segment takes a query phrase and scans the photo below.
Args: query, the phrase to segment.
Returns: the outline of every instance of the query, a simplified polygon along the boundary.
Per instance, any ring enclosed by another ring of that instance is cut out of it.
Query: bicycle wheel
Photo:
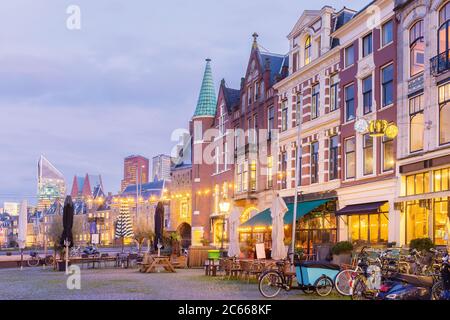
[[[27,263],[29,267],[39,266],[38,265],[40,261],[39,258],[37,258],[33,257],[33,258],[27,260]]]
[[[362,275],[358,275],[354,280],[353,290],[352,295],[352,300],[365,300],[366,298],[366,289],[367,291],[366,281],[365,277]]]
[[[279,273],[275,271],[270,271],[265,273],[260,277],[258,287],[260,292],[264,297],[269,298],[273,298],[277,296],[281,290],[283,286],[283,280]]]
[[[50,255],[48,255],[45,259],[44,261],[46,265],[53,265],[54,263],[54,257]]]
[[[438,280],[433,286],[431,292],[431,299],[434,300],[440,300],[442,295],[443,289],[443,282],[442,280]]]
[[[320,296],[324,297],[329,295],[332,291],[333,287],[333,281],[329,278],[326,276],[320,276],[315,283],[315,287],[316,293]]]
[[[338,273],[335,279],[335,285],[336,289],[340,294],[345,296],[349,296],[352,294],[352,290],[351,290],[353,282],[353,275],[354,271],[350,269],[346,270],[343,270]]]

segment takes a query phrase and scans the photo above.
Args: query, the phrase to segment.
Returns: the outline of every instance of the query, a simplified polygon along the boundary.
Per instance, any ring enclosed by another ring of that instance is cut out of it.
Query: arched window
[[[410,30],[409,34],[410,38],[409,42],[410,46],[410,77],[414,76],[424,71],[424,52],[425,46],[423,33],[424,29],[424,25],[423,20],[416,22]]]
[[[449,31],[450,33],[450,2],[448,2],[439,10],[439,18],[438,41],[438,52],[439,56],[438,63],[439,70],[446,70],[448,65],[449,59],[449,54],[450,48],[449,44],[450,36]]]
[[[308,35],[305,41],[305,46],[304,53],[305,51],[304,61],[305,66],[311,62],[311,36]]]
[[[450,83],[445,84],[439,87],[439,142],[442,146],[442,144],[446,144],[450,142]]]
[[[420,113],[416,113],[416,114],[411,116],[410,129],[410,151],[413,152],[419,151],[423,149],[423,143],[424,121],[424,115],[421,111]]]

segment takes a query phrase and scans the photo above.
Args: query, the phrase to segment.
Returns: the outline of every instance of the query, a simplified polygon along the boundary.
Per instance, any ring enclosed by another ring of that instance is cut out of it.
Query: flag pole
[[[294,261],[295,249],[296,227],[297,211],[298,199],[299,187],[302,183],[299,183],[301,164],[301,159],[299,158],[301,149],[301,131],[302,115],[303,109],[302,111],[302,106],[300,103],[300,108],[296,111],[299,113],[296,121],[297,127],[297,141],[296,146],[297,150],[296,151],[296,161],[295,182],[294,205],[293,217],[292,230],[292,244],[291,242],[292,249],[291,262],[293,265]],[[300,97],[300,95],[297,95],[298,100]],[[299,101],[296,101],[296,104],[299,104]]]

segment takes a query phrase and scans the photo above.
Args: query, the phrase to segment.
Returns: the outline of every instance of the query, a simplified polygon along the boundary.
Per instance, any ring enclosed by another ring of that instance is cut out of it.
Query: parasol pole
[[[297,123],[297,142],[296,161],[295,182],[294,205],[293,217],[292,230],[292,244],[291,242],[292,250],[291,263],[294,264],[295,246],[296,229],[297,209],[298,202],[299,184],[299,177],[301,165],[301,161],[300,157],[299,157],[302,145],[301,144],[301,131],[302,115],[303,111],[300,103],[300,110],[296,110],[299,112]],[[300,102],[296,101],[297,105]]]
[[[65,246],[65,272],[67,276],[69,272],[68,272],[69,256],[68,258],[69,254],[68,250],[69,246],[69,241],[67,238],[64,242]]]

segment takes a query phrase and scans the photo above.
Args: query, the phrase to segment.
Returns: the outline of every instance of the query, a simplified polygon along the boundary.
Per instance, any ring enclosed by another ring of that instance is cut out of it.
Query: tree
[[[51,218],[47,233],[47,240],[53,243],[54,257],[56,262],[56,253],[58,252],[61,260],[64,255],[64,247],[60,246],[60,242],[63,229],[62,215],[56,215]],[[74,221],[72,229],[73,238],[76,239],[76,237],[82,233],[82,217],[74,216]]]
[[[134,229],[134,239],[136,242],[138,246],[139,252],[141,252],[142,247],[145,240],[147,240],[148,250],[149,253],[150,249],[152,240],[153,241],[155,234],[152,223],[147,222],[147,218],[140,218]]]

